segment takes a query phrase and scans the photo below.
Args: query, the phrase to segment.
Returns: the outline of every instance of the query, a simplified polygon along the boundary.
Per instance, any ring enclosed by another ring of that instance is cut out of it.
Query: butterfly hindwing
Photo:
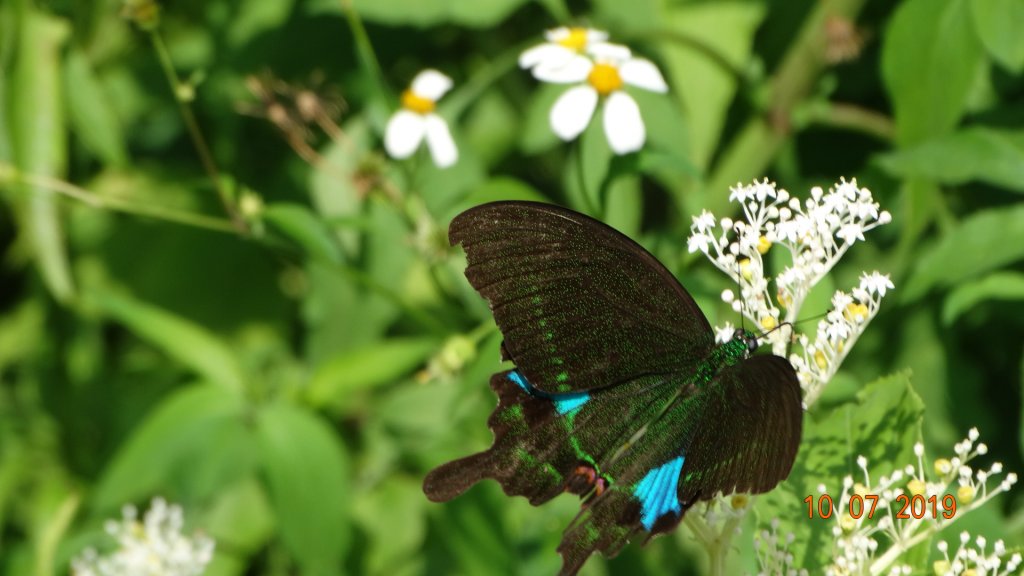
[[[470,209],[456,217],[449,226],[450,243],[463,245],[468,261],[466,276],[477,291],[489,301],[496,322],[505,337],[505,353],[537,389],[551,393],[589,390],[621,383],[645,374],[670,372],[698,361],[714,343],[710,326],[699,308],[670,272],[638,244],[604,224],[583,215],[551,205],[531,202],[495,202]]]
[[[442,465],[429,474],[424,483],[424,491],[431,500],[444,501],[459,495],[479,480],[490,478],[497,480],[508,495],[523,495],[536,506],[567,490],[585,494],[599,482],[609,484],[611,479],[603,476],[599,460],[625,443],[634,431],[634,422],[652,418],[665,400],[656,391],[666,383],[661,377],[645,377],[616,387],[589,392],[549,394],[537,389],[516,369],[492,375],[491,386],[500,399],[488,422],[496,440],[488,450]]]
[[[746,358],[733,365],[722,368],[715,378],[695,392],[680,394],[665,412],[646,425],[646,430],[626,454],[606,468],[608,474],[617,480],[608,491],[581,512],[565,534],[559,549],[564,561],[563,574],[573,574],[595,550],[612,557],[636,533],[647,533],[647,537],[674,529],[687,509],[697,501],[710,499],[719,493],[745,492],[758,493],[768,491],[787,476],[794,462],[801,435],[802,417],[799,382],[791,365],[780,357],[768,355]]]

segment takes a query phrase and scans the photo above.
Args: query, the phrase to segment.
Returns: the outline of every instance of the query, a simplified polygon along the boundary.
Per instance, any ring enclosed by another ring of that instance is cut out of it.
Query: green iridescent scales
[[[603,224],[572,211],[537,203],[505,202],[479,206],[456,217],[450,228],[450,241],[463,244],[468,260],[467,279],[487,299],[504,338],[503,353],[516,369],[495,374],[490,383],[500,402],[488,421],[496,439],[489,450],[440,466],[425,479],[424,490],[434,502],[452,499],[483,478],[495,478],[509,495],[522,495],[536,506],[568,490],[584,497],[582,510],[566,531],[558,551],[563,555],[563,574],[574,574],[593,551],[615,555],[638,531],[649,537],[675,528],[688,507],[719,492],[770,490],[789,473],[799,443],[802,416],[799,388],[793,368],[784,359],[769,355],[747,357],[757,341],[748,332],[716,348],[709,324],[687,292],[661,264],[637,244]]]

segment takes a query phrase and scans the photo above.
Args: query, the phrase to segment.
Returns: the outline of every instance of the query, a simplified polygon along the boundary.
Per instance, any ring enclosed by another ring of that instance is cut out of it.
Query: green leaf
[[[253,553],[265,545],[273,534],[275,520],[264,487],[251,476],[220,493],[205,516],[202,525],[216,541],[231,542],[231,549],[236,553]]]
[[[882,56],[882,74],[894,108],[898,143],[908,145],[950,131],[963,115],[972,88],[985,63],[982,47],[971,25],[970,3],[975,0],[907,0],[898,6],[886,30]]]
[[[69,117],[76,134],[90,151],[108,164],[121,165],[126,163],[128,155],[126,148],[122,126],[114,108],[114,103],[105,93],[86,54],[79,46],[75,45],[68,52],[64,70],[64,85]]]
[[[313,576],[337,574],[349,545],[350,527],[348,520],[351,497],[347,454],[335,434],[318,416],[286,404],[275,404],[266,407],[257,415],[256,428],[263,472],[269,491],[271,504],[275,512],[280,537],[306,575]]]
[[[422,561],[420,553],[426,534],[426,512],[428,501],[424,498],[420,480],[400,476],[388,478],[355,500],[353,515],[369,537],[369,543],[364,555],[365,563],[360,573],[367,574],[394,574],[411,562]]]
[[[10,136],[14,163],[23,172],[32,176],[61,179],[65,176],[67,140],[60,80],[61,50],[69,31],[66,22],[45,15],[26,6],[21,12],[20,33],[12,72],[10,110],[4,112],[11,121]],[[52,190],[36,185],[23,185],[22,189],[28,198],[19,215],[24,232],[29,238],[46,286],[58,301],[67,303],[76,295],[64,242],[64,233],[57,201]]]
[[[438,342],[431,338],[407,338],[386,340],[338,355],[324,363],[314,374],[307,391],[308,400],[313,406],[320,407],[327,405],[337,408],[346,404],[352,394],[360,390],[395,382],[423,364],[438,348]]]
[[[910,384],[908,374],[902,373],[883,378],[865,386],[855,401],[822,413],[810,412],[805,415],[803,436],[799,453],[789,478],[771,492],[757,499],[756,506],[761,519],[781,518],[780,534],[792,532],[797,536],[789,550],[794,558],[794,565],[819,574],[831,558],[834,520],[808,519],[804,500],[808,495],[819,496],[819,485],[824,484],[829,495],[837,502],[842,489],[843,477],[849,474],[859,479],[859,470],[854,463],[859,455],[865,456],[874,479],[917,461],[912,447],[920,438],[924,406]]]
[[[294,0],[267,2],[263,0],[243,0],[231,4],[233,9],[231,18],[227,20],[226,33],[226,43],[232,50],[240,50],[248,43],[253,41],[262,34],[266,34],[277,30],[286,25],[289,17],[294,7]]]
[[[89,295],[103,312],[149,342],[214,384],[236,391],[242,389],[245,378],[237,358],[226,344],[204,328],[181,317],[126,295],[119,295],[109,290],[97,288]]]
[[[324,169],[312,170],[309,184],[312,202],[318,215],[328,219],[357,218],[362,212],[364,191],[359,188],[360,179],[357,173],[373,139],[369,126],[364,117],[359,116],[346,123],[343,127],[345,138],[330,142],[321,153]],[[340,243],[348,253],[354,253],[358,250],[360,237],[358,230],[343,226],[338,226]]]
[[[1024,205],[1019,204],[1011,207],[976,212],[962,221],[960,225],[945,235],[936,243],[924,250],[906,284],[903,294],[903,302],[908,303],[919,298],[935,287],[948,287],[1024,258]]]
[[[613,177],[607,189],[607,205],[605,211],[605,222],[616,229],[630,237],[635,237],[639,231],[643,210],[643,199],[640,179],[636,174],[624,173]]]
[[[988,52],[999,64],[1016,74],[1024,70],[1024,44],[1021,40],[1020,32],[1024,27],[1024,3],[1017,0],[971,0],[970,5],[975,31]]]
[[[924,141],[917,145],[892,152],[880,157],[879,164],[896,177],[919,177],[945,184],[959,184],[976,180],[1024,193],[1024,131],[1011,131],[980,127],[973,127]]]
[[[729,1],[710,3],[690,3],[675,5],[668,9],[664,25],[675,34],[659,44],[665,61],[667,78],[673,94],[677,95],[682,109],[686,111],[687,130],[675,136],[686,137],[689,161],[701,170],[706,168],[719,144],[728,111],[740,82],[734,71],[728,68],[750,60],[755,35],[766,14],[765,6],[760,3]],[[723,60],[712,58],[707,51],[711,51]]]
[[[981,279],[957,286],[945,299],[942,312],[943,323],[950,326],[962,315],[980,303],[991,300],[1024,300],[1024,273],[1009,271],[1002,271],[993,273]]]
[[[542,202],[549,202],[545,196],[529,184],[513,177],[505,176],[496,176],[486,181],[483,185],[474,189],[460,205],[467,208],[490,202],[504,200],[522,200]]]
[[[270,227],[298,245],[308,256],[321,259],[327,262],[338,263],[343,259],[337,243],[322,221],[306,207],[299,204],[287,203],[276,203],[267,206],[262,215],[263,219]]]
[[[353,0],[354,8],[366,20],[389,25],[410,25],[422,27],[445,23],[481,28],[491,27],[502,21],[516,9],[527,2],[524,0],[489,0],[483,3],[476,0]]]
[[[537,86],[526,105],[525,116],[520,127],[520,138],[519,145],[522,152],[526,154],[536,154],[547,151],[561,142],[551,129],[549,118],[550,111],[556,101],[568,88],[563,85],[543,83]]]
[[[212,438],[235,432],[245,433],[244,405],[241,397],[221,387],[207,384],[186,387],[168,396],[150,412],[121,447],[103,473],[93,496],[93,506],[96,512],[103,514],[146,496],[169,484],[177,474],[179,480],[188,482],[196,463],[215,459],[223,462],[231,452],[220,452],[229,446],[211,441]]]

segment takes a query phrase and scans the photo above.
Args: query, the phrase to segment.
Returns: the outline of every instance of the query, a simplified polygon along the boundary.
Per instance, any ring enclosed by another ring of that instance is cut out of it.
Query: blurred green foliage
[[[430,467],[490,444],[484,421],[495,402],[485,382],[499,366],[498,337],[485,304],[461,277],[465,258],[444,239],[448,220],[468,206],[496,199],[543,199],[591,212],[642,242],[682,279],[714,322],[733,318],[717,296],[730,282],[685,249],[690,217],[706,208],[724,216],[729,185],[767,176],[797,195],[845,176],[871,189],[895,220],[857,247],[831,276],[835,287],[849,288],[863,269],[890,273],[897,287],[835,381],[835,393],[807,416],[805,443],[791,480],[758,504],[761,517],[781,516],[801,537],[797,556],[813,571],[829,559],[823,523],[805,519],[802,498],[821,481],[835,487],[863,452],[880,472],[909,463],[915,439],[942,456],[973,425],[1007,470],[1024,471],[1021,399],[1024,305],[1024,8],[1022,0],[643,1],[485,0],[199,0],[168,3],[149,21],[145,2],[6,0],[0,11],[0,574],[66,573],[68,560],[88,545],[102,545],[102,521],[157,494],[184,505],[189,522],[217,539],[217,556],[208,574],[544,574],[558,571],[557,541],[579,504],[568,496],[536,510],[487,482],[445,506],[427,503],[419,484]],[[649,133],[644,151],[614,158],[595,122],[576,144],[564,145],[549,131],[547,113],[561,87],[540,86],[514,63],[550,27],[582,20],[658,63],[672,88],[667,96],[636,93]],[[402,88],[423,67],[439,68],[457,82],[438,109],[452,126],[461,157],[454,168],[437,170],[425,153],[396,164],[381,151],[381,132]],[[684,529],[584,567],[588,574],[698,573],[706,560]],[[1011,492],[963,524],[1009,546],[1024,546],[1024,512],[1019,494]],[[757,519],[751,515],[730,570],[755,570],[749,535]]]

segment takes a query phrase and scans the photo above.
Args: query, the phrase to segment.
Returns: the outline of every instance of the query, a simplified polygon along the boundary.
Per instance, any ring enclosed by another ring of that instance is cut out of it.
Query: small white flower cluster
[[[588,125],[600,100],[604,100],[603,122],[606,137],[612,150],[619,155],[637,151],[643,147],[646,137],[645,127],[637,103],[623,88],[627,85],[658,93],[667,93],[668,87],[661,73],[653,63],[646,59],[634,57],[629,48],[607,42],[608,34],[594,29],[561,27],[547,32],[545,43],[533,47],[522,53],[518,62],[522,68],[529,69],[536,79],[550,83],[575,85],[560,96],[551,109],[549,118],[552,129],[558,137],[565,141],[570,141],[578,137]]]
[[[986,445],[978,442],[979,432],[973,427],[965,440],[954,446],[955,457],[936,459],[930,470],[924,466],[924,446],[919,443],[913,447],[918,463],[895,471],[889,476],[882,476],[873,484],[865,456],[857,457],[857,464],[863,474],[863,482],[856,482],[852,476],[844,477],[842,494],[834,504],[834,563],[826,572],[831,575],[877,575],[894,572],[901,573],[909,567],[896,563],[900,555],[951,524],[962,515],[983,505],[997,494],[1008,491],[1017,480],[1016,474],[1008,473],[997,485],[989,486],[994,476],[1002,473],[1002,463],[995,462],[986,470],[975,470],[967,463],[988,451]],[[889,544],[884,553],[876,557],[883,535]],[[819,485],[819,494],[828,494],[825,485]],[[950,491],[957,485],[955,495]],[[851,499],[858,500],[851,506]]]
[[[880,308],[882,298],[893,285],[887,276],[876,272],[861,275],[859,286],[849,294],[840,290],[835,292],[832,299],[832,308],[818,324],[814,342],[803,332],[796,337],[802,351],[790,355],[789,359],[797,373],[805,393],[805,405],[813,405],[825,386],[832,378],[868,323],[874,318]]]
[[[130,505],[123,507],[121,521],[107,521],[105,531],[117,541],[119,548],[108,555],[102,556],[93,548],[89,548],[72,561],[72,575],[77,576],[122,576],[130,574],[134,576],[201,576],[212,559],[215,545],[213,540],[203,535],[188,537],[181,533],[184,522],[182,508],[177,505],[169,505],[161,498],[156,497],[140,523],[136,508]]]
[[[778,532],[780,521],[776,518],[771,521],[771,531],[763,530],[755,535],[755,543],[759,567],[758,576],[808,576],[808,571],[802,568],[798,569],[794,565],[794,559],[787,549],[795,541],[795,535],[791,532],[786,534],[783,539]]]
[[[690,252],[702,251],[720,269],[736,281],[740,289],[739,298],[730,289],[723,292],[722,299],[766,332],[776,354],[786,355],[791,335],[775,329],[783,322],[791,324],[797,320],[805,299],[815,285],[823,279],[853,244],[864,239],[864,233],[891,221],[890,213],[880,210],[869,189],[857,187],[856,180],[842,180],[827,192],[818,187],[812,188],[810,198],[802,202],[767,180],[731,189],[730,200],[742,204],[743,216],[741,220],[721,219],[706,211],[693,218],[688,246]],[[833,308],[819,324],[815,340],[805,335],[797,336],[803,351],[790,357],[804,388],[807,405],[813,404],[825,383],[829,381],[856,340],[877,312],[882,298],[893,285],[887,276],[874,272],[862,274],[860,285],[849,294],[838,290],[833,297]],[[774,279],[775,293],[770,292],[771,279],[767,276],[763,257],[776,244],[788,249],[792,261]],[[732,326],[717,331],[718,338],[732,338]]]
[[[984,537],[978,536],[974,541],[975,547],[970,546],[971,538],[967,531],[960,533],[960,545],[951,558],[949,554],[948,544],[944,541],[938,542],[937,547],[945,559],[934,562],[933,569],[935,576],[1008,576],[1016,573],[1022,562],[1022,557],[1021,553],[1014,553],[1003,565],[1007,552],[1005,545],[1002,540],[996,541],[991,553],[986,553],[987,542]]]

